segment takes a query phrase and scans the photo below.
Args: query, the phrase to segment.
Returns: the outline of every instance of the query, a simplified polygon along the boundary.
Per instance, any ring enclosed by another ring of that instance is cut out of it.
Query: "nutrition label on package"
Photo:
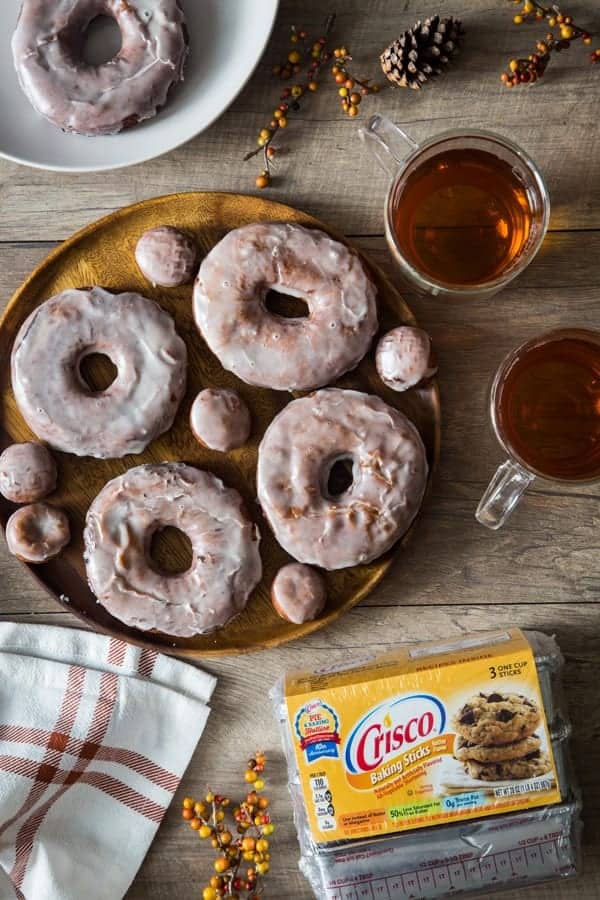
[[[335,830],[336,826],[335,814],[335,810],[332,793],[329,788],[329,783],[326,775],[318,775],[310,778],[314,809],[320,831],[325,832]]]

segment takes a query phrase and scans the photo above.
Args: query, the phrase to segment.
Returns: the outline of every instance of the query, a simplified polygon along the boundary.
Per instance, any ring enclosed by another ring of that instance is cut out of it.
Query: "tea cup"
[[[488,131],[455,129],[440,133],[421,143],[415,142],[410,135],[382,115],[374,115],[359,132],[363,141],[390,178],[384,212],[386,239],[404,282],[417,292],[450,299],[491,297],[521,273],[536,255],[547,231],[550,213],[550,198],[541,173],[527,154],[510,140]]]

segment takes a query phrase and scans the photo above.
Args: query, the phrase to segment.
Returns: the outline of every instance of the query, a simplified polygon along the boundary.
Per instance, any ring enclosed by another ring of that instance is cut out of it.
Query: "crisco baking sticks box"
[[[285,695],[289,724],[311,832],[316,843],[361,838],[551,804],[561,800],[553,754],[533,652],[518,628],[500,632],[480,634],[447,644],[432,643],[311,673],[293,674],[286,679]]]

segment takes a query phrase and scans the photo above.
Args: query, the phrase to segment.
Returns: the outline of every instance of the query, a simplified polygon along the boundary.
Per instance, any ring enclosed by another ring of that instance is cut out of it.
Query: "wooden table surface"
[[[443,417],[442,458],[432,493],[411,544],[378,590],[340,621],[297,644],[205,665],[219,677],[212,716],[176,799],[130,891],[127,900],[191,900],[198,897],[209,872],[209,853],[179,820],[180,797],[203,792],[207,784],[235,795],[247,753],[262,746],[271,759],[268,778],[277,828],[267,897],[306,900],[312,895],[297,869],[298,853],[278,735],[266,693],[282,670],[350,658],[354,651],[383,650],[416,641],[511,625],[538,628],[557,635],[566,656],[566,686],[574,728],[573,748],[585,804],[584,873],[577,882],[532,889],[526,896],[551,900],[591,900],[600,896],[600,711],[597,670],[600,659],[600,519],[598,486],[568,487],[537,481],[508,525],[498,533],[488,532],[473,519],[477,501],[502,455],[486,420],[486,392],[491,374],[509,348],[558,324],[598,327],[600,303],[600,68],[587,63],[587,48],[574,47],[554,60],[542,83],[530,89],[506,90],[497,77],[507,58],[529,52],[538,29],[512,25],[515,6],[507,0],[438,0],[437,7],[415,0],[348,0],[338,11],[336,36],[354,52],[357,71],[374,74],[379,51],[413,21],[437,11],[462,17],[468,32],[465,48],[454,70],[420,92],[387,91],[364,102],[363,112],[384,111],[419,139],[450,127],[485,127],[513,138],[533,156],[547,178],[553,205],[550,231],[539,256],[523,276],[490,302],[450,303],[407,296],[421,324],[431,333],[439,356]],[[58,243],[79,227],[123,205],[173,191],[211,189],[252,192],[258,162],[240,163],[279,93],[269,69],[286,51],[289,25],[318,25],[328,8],[322,2],[283,0],[277,25],[263,62],[235,104],[209,131],[173,153],[125,172],[72,176],[34,171],[0,160],[0,305],[5,304],[22,279]],[[344,118],[329,83],[290,123],[271,195],[316,214],[355,240],[394,277],[383,235],[382,207],[386,181],[357,140],[358,119]],[[1,547],[0,552],[1,618],[76,625]],[[600,31],[597,0],[572,0],[569,8],[578,23]]]

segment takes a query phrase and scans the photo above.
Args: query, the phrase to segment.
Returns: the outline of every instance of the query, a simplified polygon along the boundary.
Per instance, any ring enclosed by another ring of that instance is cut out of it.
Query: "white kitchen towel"
[[[144,858],[203,731],[209,711],[208,705],[216,680],[201,670],[149,649],[141,649],[104,635],[52,626],[0,623],[0,900],[121,900]]]

